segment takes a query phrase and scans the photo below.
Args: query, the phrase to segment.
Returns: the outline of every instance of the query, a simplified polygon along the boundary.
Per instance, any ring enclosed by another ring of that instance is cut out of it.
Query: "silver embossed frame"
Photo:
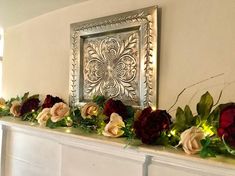
[[[94,95],[104,95],[104,96],[122,100],[126,104],[141,108],[149,106],[156,108],[157,100],[157,28],[157,7],[156,6],[128,12],[78,23],[71,24],[71,52],[70,85],[70,102],[71,106],[81,105],[91,100]]]

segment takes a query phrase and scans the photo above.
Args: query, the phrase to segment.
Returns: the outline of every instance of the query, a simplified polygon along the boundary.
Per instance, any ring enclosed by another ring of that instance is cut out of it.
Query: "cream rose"
[[[103,132],[101,133],[105,136],[110,137],[118,137],[124,134],[124,131],[122,130],[121,129],[126,126],[125,125],[121,116],[120,116],[116,113],[112,113],[110,117],[110,121],[109,122],[105,127]]]
[[[14,100],[11,104],[10,113],[15,117],[19,117],[20,115],[21,102],[17,100]]]
[[[88,119],[92,118],[93,115],[96,116],[98,115],[98,107],[99,109],[98,105],[92,102],[90,102],[86,104],[81,108],[81,115],[83,119],[90,118]]]
[[[5,107],[6,109],[6,102],[4,98],[0,98],[0,108],[4,109]]]
[[[39,124],[41,125],[39,126],[44,126],[42,127],[46,126],[46,124],[48,120],[51,116],[50,112],[50,108],[44,108],[38,115],[36,119],[37,119]]]
[[[69,111],[70,109],[68,105],[62,102],[58,103],[54,104],[55,105],[51,108],[50,112],[51,114],[51,118],[52,122],[57,122],[61,120],[66,116],[69,115]]]
[[[198,128],[194,126],[192,126],[192,127],[186,130],[182,133],[180,137],[181,139],[179,143],[180,144],[182,144],[183,148],[184,151],[188,154],[194,154],[200,151],[202,146],[201,145],[200,141],[205,138],[204,132],[203,132],[201,128]]]

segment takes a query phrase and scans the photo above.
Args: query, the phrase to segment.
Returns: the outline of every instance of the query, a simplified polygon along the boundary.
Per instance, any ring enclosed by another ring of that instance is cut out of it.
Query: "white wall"
[[[3,30],[0,26],[0,59],[3,55]]]
[[[55,11],[26,22],[22,24],[7,29],[5,37],[4,69],[3,74],[3,95],[8,98],[26,92],[45,94],[50,93],[68,99],[69,81],[69,70],[70,24],[72,23],[132,10],[149,6],[156,5],[160,8],[161,15],[160,51],[159,105],[160,108],[168,108],[174,101],[177,95],[184,87],[220,73],[224,73],[223,76],[213,79],[187,90],[180,99],[178,105],[182,105],[188,102],[196,92],[196,94],[191,104],[194,108],[194,102],[198,100],[198,96],[208,90],[216,97],[226,82],[235,81],[235,0],[117,0],[91,0],[83,3]],[[235,82],[225,89],[222,101],[235,101]]]

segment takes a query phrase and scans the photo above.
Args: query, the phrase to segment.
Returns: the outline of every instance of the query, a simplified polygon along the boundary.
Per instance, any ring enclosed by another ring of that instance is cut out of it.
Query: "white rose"
[[[90,102],[86,104],[81,108],[81,115],[83,119],[90,118],[88,119],[92,118],[93,115],[96,116],[98,115],[98,107],[99,109],[98,105],[92,102]]]
[[[11,104],[10,113],[15,117],[19,117],[20,115],[21,102],[16,100],[14,100]]]
[[[121,129],[126,126],[125,125],[121,116],[120,116],[116,113],[112,113],[110,117],[110,121],[109,122],[105,127],[103,132],[101,133],[105,136],[110,137],[118,137],[124,134],[124,131],[122,130]]]
[[[69,113],[70,109],[68,105],[62,102],[54,104],[54,106],[52,107],[50,111],[51,114],[51,118],[52,122],[57,122],[63,119],[64,117],[69,115]]]
[[[186,130],[183,133],[182,132],[180,137],[181,139],[179,143],[180,144],[182,144],[183,148],[184,151],[188,154],[194,154],[200,151],[202,147],[200,141],[205,138],[204,132],[203,132],[201,128],[198,128],[194,126],[192,126],[192,127]]]
[[[48,120],[51,116],[50,112],[50,108],[44,108],[38,115],[36,119],[37,119],[39,124],[41,125],[39,126],[46,126],[46,124]]]

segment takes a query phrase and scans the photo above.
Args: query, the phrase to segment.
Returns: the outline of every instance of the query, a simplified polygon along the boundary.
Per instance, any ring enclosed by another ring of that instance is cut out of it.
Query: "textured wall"
[[[219,92],[227,82],[231,82],[235,80],[235,18],[235,0],[230,0],[168,0],[92,0],[55,11],[10,28],[6,29],[5,44],[3,82],[3,96],[9,97],[29,91],[33,93],[45,94],[50,93],[68,99],[69,81],[70,24],[81,21],[123,12],[154,5],[158,5],[161,18],[160,21],[160,49],[159,108],[168,108],[174,101],[177,95],[183,88],[202,80],[220,73],[224,73],[224,75],[215,79],[210,80],[187,90],[183,95],[177,105],[183,105],[188,102],[193,107],[199,96],[207,90],[211,91],[215,98],[218,97]],[[223,97],[221,101],[235,101],[235,83],[227,87],[224,91]]]

